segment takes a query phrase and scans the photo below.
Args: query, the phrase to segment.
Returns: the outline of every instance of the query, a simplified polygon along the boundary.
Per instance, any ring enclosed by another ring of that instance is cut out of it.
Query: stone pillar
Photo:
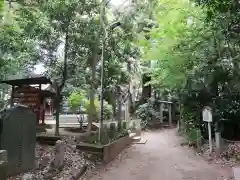
[[[55,149],[55,153],[54,162],[54,166],[58,168],[62,168],[64,165],[64,159],[65,149],[65,145],[63,141],[59,140],[56,142]]]
[[[172,123],[172,104],[170,103],[169,102],[168,106],[169,120],[169,124],[171,127]]]
[[[219,132],[215,132],[215,136],[216,148],[217,155],[220,155],[221,151],[221,133]]]
[[[129,121],[130,117],[129,112],[129,100],[127,100],[127,102],[125,104],[125,120],[128,121]]]
[[[0,150],[0,161],[7,161],[7,151],[5,150]]]
[[[15,90],[15,86],[13,84],[12,87],[11,96],[10,107],[13,107],[14,105],[14,98]]]

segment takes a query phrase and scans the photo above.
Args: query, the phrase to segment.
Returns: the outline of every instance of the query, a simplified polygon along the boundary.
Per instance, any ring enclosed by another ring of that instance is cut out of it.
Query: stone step
[[[132,138],[134,142],[139,142],[141,140],[141,136],[135,136]]]
[[[133,144],[146,144],[147,140],[146,139],[142,139],[141,137],[141,140],[136,142],[133,142]]]
[[[136,135],[136,133],[129,133],[129,137],[132,138],[134,138]]]

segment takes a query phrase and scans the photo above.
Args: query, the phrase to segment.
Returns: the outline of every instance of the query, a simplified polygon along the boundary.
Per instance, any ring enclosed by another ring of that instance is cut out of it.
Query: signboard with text
[[[211,107],[207,106],[206,105],[203,109],[202,113],[203,119],[203,121],[208,122],[212,122],[212,111]]]

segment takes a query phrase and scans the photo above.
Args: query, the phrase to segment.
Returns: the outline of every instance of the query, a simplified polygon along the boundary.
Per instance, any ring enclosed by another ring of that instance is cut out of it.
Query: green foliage
[[[232,120],[236,120],[240,112],[238,107],[240,100],[238,95],[240,91],[239,80],[239,39],[239,17],[238,12],[239,6],[239,2],[226,1],[201,1],[200,6],[185,0],[176,1],[172,0],[163,0],[158,2],[153,11],[153,19],[157,22],[158,26],[151,27],[148,32],[144,32],[144,37],[148,36],[148,38],[141,38],[138,42],[143,49],[141,57],[151,62],[151,68],[148,69],[151,74],[151,83],[154,87],[162,92],[167,89],[172,94],[176,94],[181,105],[182,116],[185,122],[186,129],[190,131],[200,128],[204,131],[203,123],[200,116],[203,106],[210,105],[214,110],[213,118],[217,128],[220,120],[225,119]],[[143,119],[147,117],[142,116]]]
[[[117,140],[123,137],[128,136],[128,132],[127,129],[122,129],[119,131],[116,130],[116,128],[115,126],[112,126],[111,128],[107,129],[109,128],[104,128],[104,132],[103,130],[102,135],[103,133],[102,137],[105,137],[103,138],[101,143],[99,143],[98,134],[99,133],[93,133],[90,135],[84,138],[84,142],[92,144],[96,144],[105,145],[112,142]],[[114,129],[113,127],[114,127],[115,127]]]
[[[127,122],[123,122],[122,127],[123,129],[127,129]]]
[[[136,111],[136,114],[139,119],[141,119],[141,126],[144,127],[146,126],[148,122],[159,117],[159,115],[156,111],[154,107],[155,100],[151,98],[150,98],[147,103],[145,103],[139,106]]]
[[[82,109],[84,105],[86,100],[86,93],[83,91],[79,90],[79,91],[72,92],[70,96],[68,98],[68,104],[71,109],[73,112],[77,112],[81,110],[81,107]]]
[[[189,36],[193,36],[197,31],[195,31],[195,26],[198,28],[199,20],[197,19],[201,18],[201,13],[200,9],[190,6],[188,1],[181,0],[179,1],[167,0],[163,0],[155,9],[155,19],[160,26],[152,28],[147,34],[150,36],[150,40],[144,39],[138,42],[143,44],[144,49],[143,54],[144,59],[151,61],[155,60],[156,64],[152,62],[152,68],[149,70],[152,74],[152,79],[151,83],[156,87],[167,88],[181,88],[185,83],[188,73],[194,65],[194,63],[192,63],[193,59],[190,59],[194,51],[188,50],[181,45],[182,40],[188,41]],[[195,25],[188,24],[190,17]],[[189,44],[185,45],[191,45],[189,38]]]
[[[104,101],[104,103],[103,116],[104,120],[109,120],[111,119],[113,115],[112,107],[109,103],[108,105],[108,102]],[[100,101],[96,98],[94,102],[94,103],[96,107],[96,111],[97,115],[96,117],[98,117],[97,121],[99,120],[100,116]],[[87,114],[90,112],[90,100],[85,100],[84,105],[84,109],[86,110]]]

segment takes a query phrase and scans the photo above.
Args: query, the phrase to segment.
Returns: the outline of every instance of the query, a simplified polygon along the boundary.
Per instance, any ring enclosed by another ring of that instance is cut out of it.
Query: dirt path
[[[231,171],[228,169],[222,169],[218,166],[213,164],[209,164],[199,156],[195,155],[195,153],[190,149],[186,147],[181,147],[179,137],[176,136],[175,130],[162,130],[157,132],[145,133],[143,138],[148,140],[145,145],[140,144],[134,145],[127,150],[120,158],[107,165],[108,166],[104,169],[99,170],[90,180],[226,180],[231,179]]]

